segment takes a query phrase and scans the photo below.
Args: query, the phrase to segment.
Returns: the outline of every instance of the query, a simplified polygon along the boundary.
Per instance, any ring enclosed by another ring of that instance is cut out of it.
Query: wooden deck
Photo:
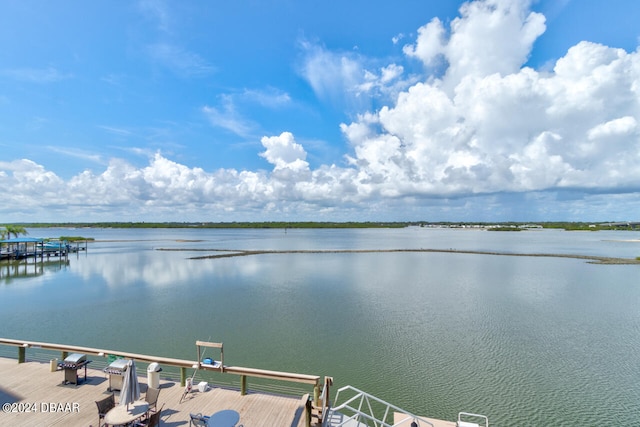
[[[28,404],[28,409],[15,405],[23,411],[7,413],[3,410],[0,414],[0,426],[62,426],[69,427],[80,426],[85,427],[98,425],[98,414],[95,402],[107,396],[108,376],[100,370],[89,367],[87,371],[87,381],[77,386],[61,384],[65,373],[61,371],[51,372],[49,363],[29,361],[20,364],[14,359],[0,357],[0,403]],[[239,390],[219,387],[210,383],[211,388],[205,392],[198,392],[197,387],[180,403],[184,389],[176,382],[161,377],[160,386],[161,391],[158,400],[158,408],[163,407],[161,421],[161,426],[189,426],[189,413],[201,413],[207,416],[222,409],[234,409],[241,415],[239,423],[247,427],[302,427],[306,425],[304,406],[307,396],[292,397],[258,392],[250,392],[242,397]],[[139,378],[143,394],[147,387],[146,375]]]

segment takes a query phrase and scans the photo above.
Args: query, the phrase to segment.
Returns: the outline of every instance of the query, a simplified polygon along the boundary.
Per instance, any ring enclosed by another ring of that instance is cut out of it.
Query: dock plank
[[[50,364],[33,361],[18,364],[16,359],[0,358],[0,403],[16,403],[17,409],[29,403],[29,411],[0,412],[0,425],[23,426],[98,426],[98,414],[95,402],[107,396],[108,378],[100,369],[87,368],[87,381],[77,386],[61,384],[64,376],[62,371],[50,372]],[[210,383],[211,388],[204,392],[199,392],[196,387],[180,404],[184,389],[175,381],[161,378],[160,387],[161,391],[158,401],[158,408],[163,407],[162,426],[189,426],[189,413],[200,413],[208,415],[223,409],[234,409],[240,414],[240,424],[255,427],[301,427],[305,425],[304,403],[300,396],[285,396],[260,392],[250,392],[243,397],[237,389],[223,388]],[[146,391],[146,376],[138,376],[142,391]]]

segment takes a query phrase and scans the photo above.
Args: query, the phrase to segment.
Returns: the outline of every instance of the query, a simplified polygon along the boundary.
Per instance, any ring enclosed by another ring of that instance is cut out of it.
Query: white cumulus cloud
[[[461,16],[453,19],[449,35],[442,22],[436,18],[419,29],[419,35],[415,44],[405,46],[404,51],[407,55],[417,57],[430,67],[440,58],[446,62],[448,66],[444,80],[445,85],[450,88],[454,87],[467,77],[485,76],[495,73],[503,75],[516,72],[529,56],[534,41],[545,31],[545,19],[543,15],[529,11],[529,1],[497,0],[484,0],[464,3],[460,10]]]
[[[275,170],[288,169],[296,171],[307,170],[309,165],[305,160],[307,154],[302,146],[294,141],[294,136],[288,132],[283,132],[281,135],[272,137],[264,137],[260,140],[266,151],[260,154],[267,161],[275,166]]]
[[[630,116],[626,116],[621,118],[615,119],[602,124],[600,124],[589,130],[587,135],[590,140],[609,137],[607,136],[626,136],[636,131],[637,129],[637,122],[635,118]]]
[[[637,131],[637,120],[640,109],[638,91],[640,72],[640,52],[631,53],[589,42],[582,42],[572,48],[557,62],[553,72],[540,72],[524,66],[534,41],[544,30],[544,16],[528,11],[529,2],[485,0],[465,4],[461,9],[461,16],[452,22],[449,35],[440,21],[434,20],[420,29],[416,44],[405,46],[404,52],[410,57],[417,57],[430,66],[440,55],[447,63],[446,72],[438,78],[430,76],[399,94],[396,102],[342,127],[355,152],[349,161],[358,167],[360,180],[357,184],[372,195],[374,187],[382,194],[463,195],[568,189],[640,188],[640,142]],[[612,138],[618,143],[611,146]]]

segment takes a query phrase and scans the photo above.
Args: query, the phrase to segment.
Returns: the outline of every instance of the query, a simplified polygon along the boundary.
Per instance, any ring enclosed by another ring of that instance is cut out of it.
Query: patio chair
[[[108,411],[115,407],[115,398],[113,393],[111,395],[101,400],[96,402],[99,418],[98,427],[101,427],[101,422],[105,416]]]
[[[207,427],[208,423],[209,416],[202,415],[201,413],[196,414],[190,413],[190,421],[189,426],[191,427],[195,426],[196,427]]]
[[[138,422],[135,423],[135,427],[157,427],[160,425],[160,421],[163,405],[162,406],[158,411],[154,413],[145,420]]]
[[[150,413],[155,413],[157,409],[157,403],[160,391],[160,389],[148,387],[145,397],[145,401],[149,404],[149,408],[146,415],[148,417],[152,414]]]

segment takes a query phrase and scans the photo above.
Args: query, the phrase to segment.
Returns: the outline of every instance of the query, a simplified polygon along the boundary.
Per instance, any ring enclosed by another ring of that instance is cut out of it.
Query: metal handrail
[[[362,418],[373,422],[375,427],[390,427],[399,426],[409,420],[420,421],[420,423],[434,427],[433,423],[414,414],[412,414],[396,406],[354,387],[348,385],[340,388],[337,392],[334,400],[336,404],[331,411],[338,412],[347,409],[354,414],[350,416],[343,414],[348,418],[337,424],[332,424],[331,427],[338,427],[346,425],[349,421],[360,421]],[[387,420],[391,410],[407,415],[408,416],[396,424],[390,424]],[[372,401],[380,404],[385,407],[383,418],[377,418],[371,405]],[[338,405],[340,393],[345,391],[350,391],[356,393],[353,397]],[[366,404],[368,411],[363,411],[363,405]],[[351,403],[357,403],[357,408],[352,406]]]
[[[485,427],[489,427],[488,417],[484,415],[472,413],[464,412],[459,412],[458,417],[458,424],[461,424],[462,420],[461,421],[461,416],[480,418],[484,419],[485,423]]]

